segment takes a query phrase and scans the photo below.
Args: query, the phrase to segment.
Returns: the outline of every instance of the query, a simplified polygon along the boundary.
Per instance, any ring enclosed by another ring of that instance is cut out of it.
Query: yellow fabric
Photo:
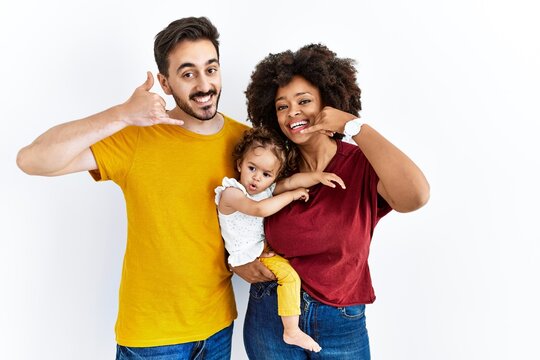
[[[277,290],[278,310],[278,316],[287,316],[300,315],[300,293],[301,281],[297,273],[286,259],[276,254],[275,256],[267,258],[258,258],[269,270],[273,272],[277,279],[278,286]]]
[[[231,281],[231,273],[227,270],[225,251],[221,237],[213,196],[215,187],[220,185],[223,176],[235,176],[231,152],[246,126],[226,117],[222,131],[213,135],[200,135],[172,125],[158,125],[150,127],[129,127],[96,144],[91,147],[99,169],[90,173],[97,181],[112,180],[120,186],[125,196],[128,225],[127,245],[124,259],[119,296],[119,311],[116,326],[116,339],[120,345],[136,347],[157,346],[203,340],[231,324],[237,315]]]

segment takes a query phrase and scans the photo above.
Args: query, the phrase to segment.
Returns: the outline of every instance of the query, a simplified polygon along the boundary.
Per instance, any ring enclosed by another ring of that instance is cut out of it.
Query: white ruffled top
[[[237,211],[231,214],[227,215],[220,213],[218,208],[218,217],[222,236],[224,240],[226,248],[230,255],[228,261],[233,266],[239,266],[251,262],[260,256],[264,248],[264,238],[263,218],[254,216],[247,215]],[[249,198],[255,201],[260,201],[271,197],[276,185],[274,183],[267,189],[255,195],[249,195],[243,185],[233,178],[223,177],[222,186],[218,186],[215,190],[215,203],[218,205],[223,191],[230,186],[239,189]]]

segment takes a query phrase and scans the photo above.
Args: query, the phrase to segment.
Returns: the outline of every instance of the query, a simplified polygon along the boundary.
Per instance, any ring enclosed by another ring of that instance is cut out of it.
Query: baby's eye
[[[263,176],[268,178],[269,177],[273,176],[272,175],[268,173],[263,173]]]
[[[255,167],[253,166],[248,166],[248,170],[253,171],[255,171]]]

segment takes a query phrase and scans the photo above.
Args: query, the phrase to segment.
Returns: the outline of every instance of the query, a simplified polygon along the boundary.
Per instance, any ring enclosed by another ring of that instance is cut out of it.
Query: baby
[[[224,178],[221,185],[215,189],[215,197],[222,236],[225,242],[225,246],[230,255],[228,261],[231,266],[235,267],[251,262],[259,257],[265,247],[265,241],[263,225],[263,218],[274,214],[293,201],[298,200],[308,201],[309,195],[307,188],[320,183],[334,188],[337,182],[344,190],[345,186],[340,177],[332,173],[316,172],[295,174],[285,179],[280,178],[287,163],[288,153],[282,140],[269,129],[257,128],[246,131],[235,149],[234,156],[239,174],[239,179]],[[300,278],[288,261],[279,255],[258,259],[273,272],[277,280],[278,314],[282,319],[284,329],[283,338],[286,343],[299,346],[310,351],[318,352],[322,349],[317,342],[299,328],[300,302]]]

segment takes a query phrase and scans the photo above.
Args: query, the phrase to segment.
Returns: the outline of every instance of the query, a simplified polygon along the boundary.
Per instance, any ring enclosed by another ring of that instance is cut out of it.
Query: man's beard
[[[210,120],[214,118],[217,112],[221,91],[217,94],[216,90],[213,89],[206,93],[199,92],[189,95],[189,101],[195,97],[203,97],[209,95],[217,95],[215,103],[215,108],[213,112],[209,112],[213,105],[209,105],[203,108],[202,109],[202,114],[197,114],[189,102],[184,102],[173,93],[173,97],[175,101],[177,106],[184,112],[190,116],[202,121]]]

